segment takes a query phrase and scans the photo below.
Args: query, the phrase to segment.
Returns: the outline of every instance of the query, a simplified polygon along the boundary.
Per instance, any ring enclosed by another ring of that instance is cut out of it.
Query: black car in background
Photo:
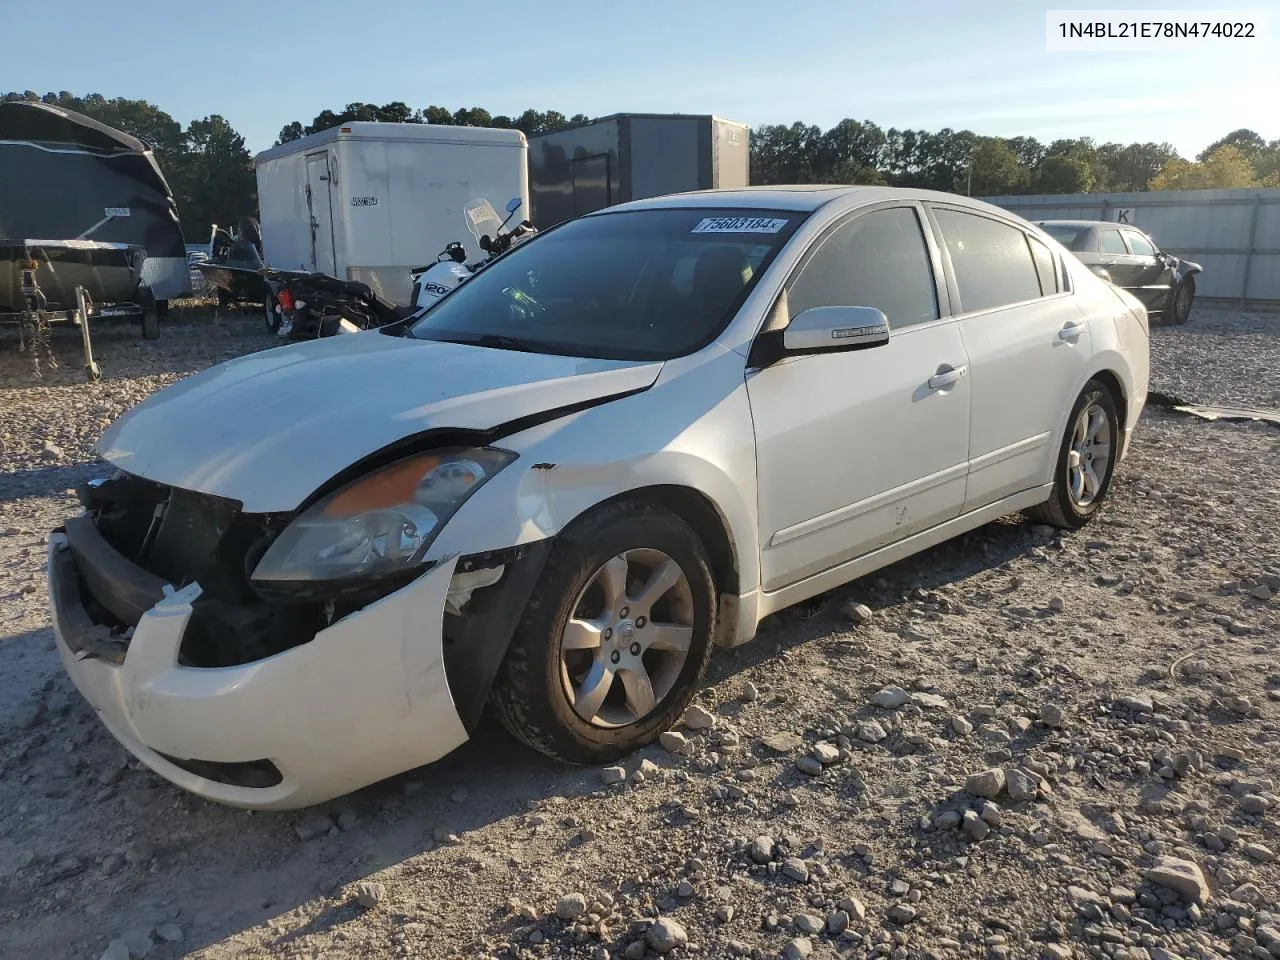
[[[1203,271],[1201,265],[1161,251],[1150,237],[1135,227],[1106,221],[1050,220],[1036,223],[1070,251],[1095,273],[1127,291],[1144,303],[1150,314],[1162,316],[1164,323],[1184,324],[1189,317],[1195,293],[1195,276]]]

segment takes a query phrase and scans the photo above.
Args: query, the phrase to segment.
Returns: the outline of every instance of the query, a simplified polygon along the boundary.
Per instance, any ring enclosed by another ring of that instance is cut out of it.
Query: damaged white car
[[[1102,504],[1145,400],[1148,377],[1147,315],[1139,302],[1097,278],[1039,229],[994,207],[956,196],[886,188],[805,187],[695,193],[617,206],[554,228],[496,261],[419,318],[390,329],[282,347],[224,363],[158,393],[107,429],[97,449],[116,472],[82,489],[83,511],[50,537],[49,588],[59,648],[68,673],[114,735],[153,770],[195,793],[229,804],[267,809],[310,805],[439,758],[464,742],[488,705],[528,745],[573,764],[611,761],[652,740],[688,706],[713,646],[748,642],[762,617],[1005,514],[1022,510],[1065,529],[1083,526]]]

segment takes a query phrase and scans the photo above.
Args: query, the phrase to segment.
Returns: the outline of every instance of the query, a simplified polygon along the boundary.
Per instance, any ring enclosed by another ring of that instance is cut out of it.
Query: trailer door
[[[613,199],[610,194],[609,183],[609,158],[607,154],[575,158],[571,162],[573,189],[573,215],[577,217],[612,205]]]
[[[327,150],[306,156],[306,169],[307,175],[306,192],[311,234],[311,270],[336,277],[332,217],[330,195],[330,174]]]

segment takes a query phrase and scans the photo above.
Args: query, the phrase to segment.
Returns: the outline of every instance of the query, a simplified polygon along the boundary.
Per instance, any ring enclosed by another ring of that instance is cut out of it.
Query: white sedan
[[[223,363],[158,393],[107,429],[97,449],[116,471],[81,490],[85,510],[50,537],[48,580],[59,648],[68,673],[114,735],[150,768],[197,794],[240,807],[283,808],[313,804],[441,757],[464,742],[490,706],[518,739],[555,758],[584,765],[616,760],[676,722],[694,694],[713,646],[749,642],[762,617],[1016,510],[1068,530],[1086,524],[1102,506],[1144,403],[1148,381],[1148,319],[1142,304],[1096,277],[1041,230],[997,208],[957,196],[881,187],[799,187],[693,193],[621,205],[561,225],[500,258],[425,313],[394,328],[286,346]]]

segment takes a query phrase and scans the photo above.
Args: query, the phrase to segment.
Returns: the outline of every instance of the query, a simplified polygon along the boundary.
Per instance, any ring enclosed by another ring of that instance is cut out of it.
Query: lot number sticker
[[[787,219],[739,217],[721,217],[717,218],[704,218],[692,229],[690,233],[733,233],[774,234],[778,232],[788,223]]]
[[[353,196],[350,203],[354,206],[376,206],[378,203],[378,198],[375,196]]]

